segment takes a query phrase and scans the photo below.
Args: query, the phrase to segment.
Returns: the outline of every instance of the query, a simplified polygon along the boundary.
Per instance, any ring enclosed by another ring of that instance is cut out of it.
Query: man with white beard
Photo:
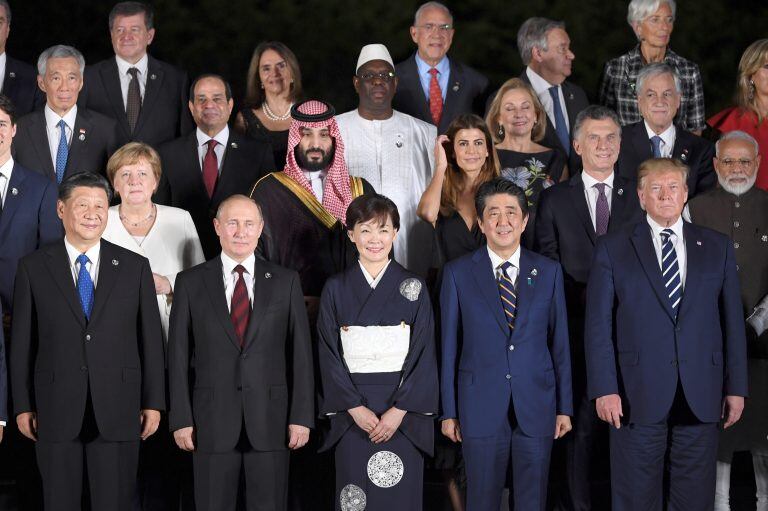
[[[750,398],[741,420],[721,433],[718,454],[715,511],[729,511],[730,463],[734,452],[747,450],[752,453],[757,492],[757,511],[768,511],[768,414],[768,333],[764,333],[768,316],[768,193],[754,186],[760,161],[758,143],[749,135],[741,131],[730,131],[717,142],[714,164],[720,186],[696,197],[687,203],[692,222],[714,229],[731,237],[735,251],[745,316],[747,320],[748,364]]]

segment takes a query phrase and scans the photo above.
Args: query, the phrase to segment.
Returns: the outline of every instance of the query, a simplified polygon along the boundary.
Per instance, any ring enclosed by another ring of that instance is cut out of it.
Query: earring
[[[749,89],[748,98],[749,100],[753,100],[754,98],[755,90],[755,86],[753,80],[750,80],[749,83]]]
[[[505,131],[502,125],[499,125],[498,134],[498,135],[500,138],[504,138]]]

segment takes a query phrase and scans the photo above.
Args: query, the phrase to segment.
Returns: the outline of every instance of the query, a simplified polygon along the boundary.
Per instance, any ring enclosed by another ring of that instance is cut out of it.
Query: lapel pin
[[[86,130],[82,128],[79,129],[79,134],[78,139],[81,141],[85,141],[86,137]]]
[[[768,235],[762,235],[761,240],[763,242],[768,242]],[[15,188],[14,191],[15,193]]]
[[[15,78],[16,76],[15,72],[10,72],[9,75],[10,78]]]
[[[395,135],[397,139],[395,144],[397,148],[401,148],[403,145],[403,135],[399,133]]]
[[[13,196],[17,196],[19,192],[18,193],[18,189],[14,187],[14,188],[11,189],[11,193]],[[765,239],[765,236],[764,237]]]
[[[396,147],[401,148],[403,145],[402,141],[399,140],[395,143]]]
[[[698,246],[702,246],[702,242],[698,240],[697,239],[696,243]]]
[[[533,268],[530,273],[532,277],[533,276],[537,276],[538,272],[536,268]]]
[[[270,272],[266,272],[264,275],[264,276],[266,279],[270,279],[272,278],[272,274]]]
[[[150,79],[153,80],[155,80],[157,78],[156,73],[155,75],[154,73],[150,75]]]
[[[236,149],[238,148],[238,144],[236,142],[232,142],[230,145],[231,148]]]
[[[617,194],[620,196],[623,195],[624,192],[622,188],[620,188],[617,190]]]
[[[454,92],[458,92],[460,88],[460,86],[459,82],[457,82],[453,85],[452,89]]]
[[[569,93],[568,98],[570,100],[574,100],[574,96],[573,93]]]
[[[686,148],[681,155],[680,158],[680,159],[682,162],[686,162],[687,160],[688,155],[688,151]]]
[[[111,261],[113,266],[117,266],[119,265],[119,261],[116,259],[114,259]]]

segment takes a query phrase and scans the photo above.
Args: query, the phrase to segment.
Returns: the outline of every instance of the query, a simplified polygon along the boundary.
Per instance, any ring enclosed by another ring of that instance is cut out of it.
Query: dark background
[[[402,0],[381,1],[321,0],[277,1],[243,0],[154,1],[156,35],[149,51],[156,57],[186,69],[191,77],[204,72],[220,73],[232,83],[236,103],[240,103],[244,90],[247,69],[254,47],[263,40],[281,40],[295,52],[301,65],[306,95],[331,100],[339,113],[357,106],[351,79],[361,45],[374,42],[386,44],[396,63],[406,58],[415,48],[407,31],[420,1]],[[450,54],[486,74],[495,86],[520,73],[522,66],[515,42],[517,27],[531,15],[565,20],[576,58],[571,80],[583,86],[593,101],[597,99],[598,83],[605,61],[626,52],[637,43],[626,19],[628,1],[608,0],[548,0],[517,2],[510,0],[468,0],[446,3],[453,10],[456,32]],[[683,0],[679,2],[671,49],[701,65],[708,117],[729,104],[733,95],[738,62],[744,49],[755,40],[767,36],[768,4],[765,0]],[[114,2],[98,0],[11,0],[13,15],[7,53],[34,64],[41,50],[56,43],[70,44],[82,51],[90,64],[113,55],[108,30],[107,15]]]

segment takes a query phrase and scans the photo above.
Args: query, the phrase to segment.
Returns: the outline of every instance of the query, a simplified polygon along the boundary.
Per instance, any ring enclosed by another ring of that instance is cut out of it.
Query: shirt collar
[[[446,54],[438,63],[435,67],[438,71],[438,77],[446,76],[450,69],[449,60]],[[415,58],[419,75],[423,75],[427,74],[432,67],[428,64],[419,56],[417,51]]]
[[[70,243],[65,234],[64,242],[71,266],[75,267],[78,258],[82,253]],[[99,258],[100,252],[100,241],[85,252],[85,254],[92,264],[96,264]]]
[[[50,129],[56,128],[59,121],[63,119],[67,126],[74,131],[74,127],[77,115],[77,103],[62,117],[56,113],[46,104],[44,111],[47,126]]]
[[[4,52],[0,54],[0,67],[4,68],[6,64],[7,60],[7,54]]]
[[[390,258],[385,265],[376,277],[371,276],[360,261],[358,260],[361,269],[364,277],[371,288],[375,288],[381,280],[383,276],[391,262]]]
[[[591,189],[595,184],[602,183],[606,184],[609,189],[612,189],[614,181],[615,176],[615,172],[611,172],[607,178],[602,181],[597,180],[586,172],[582,171],[581,175],[585,190]]]
[[[12,156],[7,162],[0,167],[0,175],[4,175],[8,183],[10,181],[14,164]]]
[[[547,93],[550,87],[554,86],[554,84],[551,84],[542,77],[532,69],[530,67],[526,67],[526,75],[528,76],[530,83],[537,95],[542,95],[543,93]]]
[[[664,143],[664,147],[670,147],[674,145],[675,137],[676,133],[676,129],[673,123],[665,130],[660,134],[657,135],[650,127],[646,120],[643,120],[649,140],[654,136],[659,136]]]
[[[504,260],[486,245],[487,250],[489,255],[494,273],[498,269],[501,264],[508,261],[519,270],[520,268],[520,259],[521,249],[519,244],[515,251],[509,259]]]
[[[649,225],[650,226],[655,239],[660,239],[660,234],[662,230],[667,228],[671,229],[678,239],[682,239],[683,233],[683,220],[681,215],[675,223],[668,227],[665,227],[659,224],[648,215],[646,213],[646,218]]]
[[[238,264],[242,265],[245,269],[247,273],[253,277],[255,269],[255,254],[250,254],[241,264],[228,256],[222,251],[220,257],[221,257],[223,273],[225,277],[230,276]]]
[[[212,138],[218,142],[222,147],[226,147],[228,141],[229,135],[229,130],[228,125],[225,125],[223,129],[217,133],[214,137],[211,137],[206,134],[199,128],[196,129],[196,135],[199,147],[205,144]]]
[[[130,63],[120,57],[115,55],[116,62],[118,67],[119,76],[123,76],[127,74],[129,69],[133,67],[137,68],[139,72],[141,77],[146,77],[148,66],[148,55],[145,53],[143,57],[135,64]]]

